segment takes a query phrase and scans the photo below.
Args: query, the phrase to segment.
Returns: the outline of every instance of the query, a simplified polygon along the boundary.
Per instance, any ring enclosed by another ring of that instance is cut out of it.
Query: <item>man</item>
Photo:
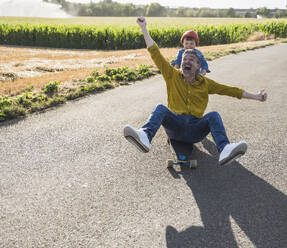
[[[154,62],[163,75],[167,87],[168,107],[159,104],[153,112],[144,126],[138,130],[129,125],[124,127],[124,134],[125,138],[137,147],[141,152],[148,152],[150,149],[150,144],[152,139],[162,124],[169,138],[180,141],[195,143],[199,142],[205,138],[210,131],[216,144],[219,155],[219,165],[231,163],[234,159],[244,155],[247,150],[247,143],[243,141],[236,143],[229,143],[221,117],[217,112],[211,112],[203,115],[208,103],[208,94],[215,94],[231,96],[239,99],[246,98],[262,101],[267,100],[267,94],[263,89],[257,94],[249,93],[240,88],[223,85],[216,82],[206,77],[201,76],[196,73],[201,64],[200,58],[195,51],[188,49],[184,52],[180,70],[175,69],[161,54],[158,47],[149,34],[146,28],[146,22],[144,18],[140,17],[137,22],[141,29],[149,52]]]

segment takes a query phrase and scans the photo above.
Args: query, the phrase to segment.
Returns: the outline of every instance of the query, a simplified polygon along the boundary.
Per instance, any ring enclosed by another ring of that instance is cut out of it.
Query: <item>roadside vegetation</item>
[[[25,116],[30,113],[43,110],[56,105],[64,103],[68,100],[72,100],[76,98],[90,94],[97,93],[123,85],[127,85],[131,82],[147,78],[155,74],[151,67],[147,65],[140,65],[135,69],[131,69],[127,67],[112,69],[105,68],[105,73],[101,75],[98,71],[92,71],[90,76],[85,79],[76,89],[71,89],[66,92],[61,90],[61,83],[57,81],[52,81],[48,83],[38,92],[33,92],[34,88],[33,85],[28,86],[23,93],[15,97],[6,96],[4,97],[0,97],[0,121],[4,121],[14,119],[21,116]]]

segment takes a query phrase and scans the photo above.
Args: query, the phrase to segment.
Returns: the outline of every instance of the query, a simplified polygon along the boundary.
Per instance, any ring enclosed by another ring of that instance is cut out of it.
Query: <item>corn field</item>
[[[60,48],[92,49],[109,50],[118,50],[144,48],[145,44],[141,31],[137,26],[130,26],[126,28],[122,27],[107,26],[103,27],[92,25],[49,25],[41,24],[37,25],[29,24],[8,24],[2,23],[0,26],[0,44],[47,47]],[[160,47],[175,47],[180,45],[179,42],[181,36],[186,30],[193,29],[197,31],[201,45],[205,45],[228,44],[242,41],[255,32],[263,32],[267,35],[274,35],[275,38],[283,38],[287,37],[287,22],[284,21],[280,22],[275,22],[239,24],[215,25],[197,25],[178,27],[150,27],[149,31],[152,37]]]

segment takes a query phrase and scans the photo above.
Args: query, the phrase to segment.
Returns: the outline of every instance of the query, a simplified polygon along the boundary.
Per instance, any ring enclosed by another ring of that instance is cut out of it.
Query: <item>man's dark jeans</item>
[[[215,111],[208,113],[201,118],[197,118],[191,115],[182,115],[174,113],[165,106],[161,104],[159,104],[152,113],[149,118],[146,124],[142,128],[147,134],[150,142],[155,135],[160,126],[162,124],[169,138],[180,141],[191,143],[196,143],[202,140],[211,132],[213,138],[216,144],[219,153],[222,151],[226,144],[229,144],[229,140],[228,140],[222,120],[219,114]]]

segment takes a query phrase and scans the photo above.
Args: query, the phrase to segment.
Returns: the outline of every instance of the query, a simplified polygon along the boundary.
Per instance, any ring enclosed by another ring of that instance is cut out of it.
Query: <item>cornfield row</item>
[[[0,24],[0,44],[50,47],[61,48],[96,49],[111,50],[145,48],[145,43],[143,37],[139,28],[135,26],[129,26],[128,28],[118,27],[106,27],[79,25],[47,25],[17,24]],[[153,27],[149,29],[150,34],[160,47],[174,47],[178,46],[181,35],[188,29],[195,29],[199,35],[200,45],[210,45],[234,43],[245,39],[254,32],[263,32],[267,35],[273,35],[277,37],[283,38],[287,37],[287,22],[270,22],[268,23],[230,24],[228,25],[197,25],[181,27],[173,27],[159,28]]]

